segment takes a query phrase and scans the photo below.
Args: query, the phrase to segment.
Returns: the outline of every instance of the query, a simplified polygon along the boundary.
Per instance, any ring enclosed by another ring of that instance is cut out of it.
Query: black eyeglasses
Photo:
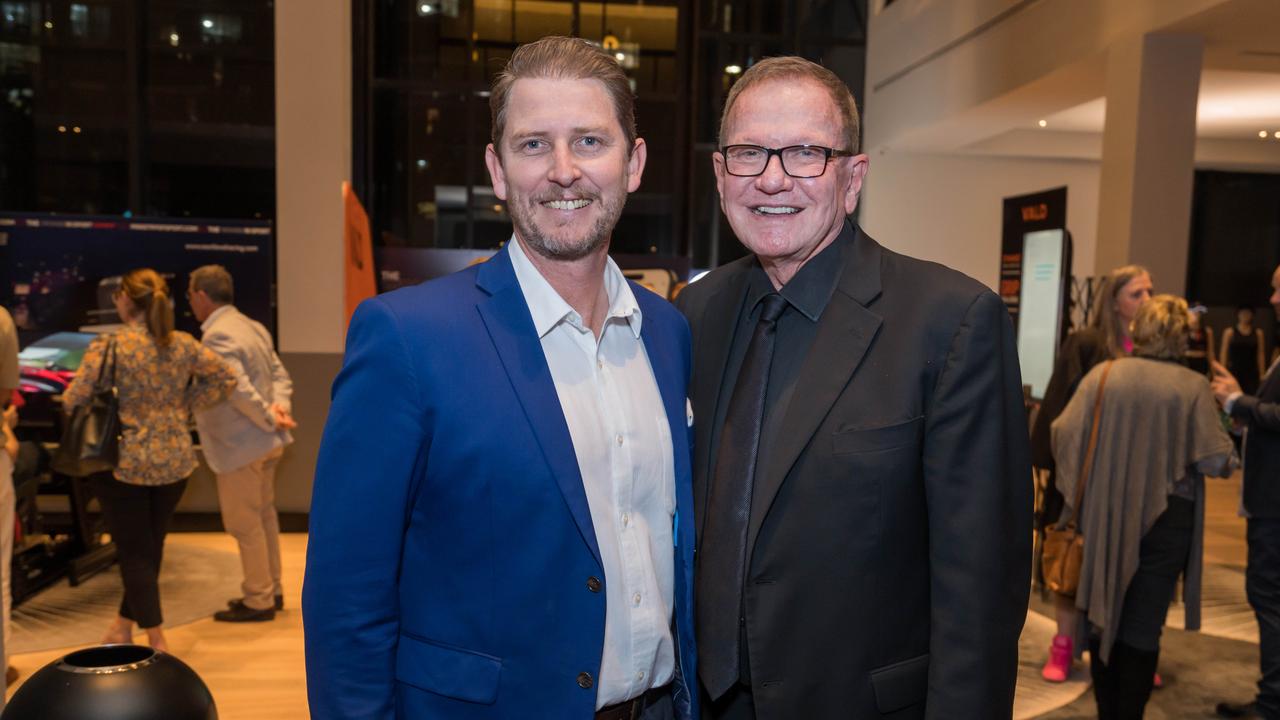
[[[723,147],[720,151],[725,160],[726,171],[731,175],[742,177],[754,177],[763,174],[774,154],[779,157],[784,173],[794,178],[812,178],[822,176],[830,159],[834,157],[854,157],[854,152],[815,145],[797,145],[780,148],[767,148],[755,145],[738,144]]]

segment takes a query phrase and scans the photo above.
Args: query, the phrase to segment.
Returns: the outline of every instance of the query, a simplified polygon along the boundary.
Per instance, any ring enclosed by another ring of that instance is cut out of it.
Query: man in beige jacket
[[[274,502],[275,470],[285,446],[293,441],[288,430],[296,426],[290,414],[292,382],[275,351],[270,335],[262,325],[236,310],[233,303],[233,279],[224,267],[209,264],[191,272],[187,295],[196,318],[202,323],[202,343],[220,355],[231,366],[237,377],[238,390],[225,402],[195,414],[205,460],[217,476],[217,488],[224,527],[238,542],[244,575],[241,598],[230,600],[227,609],[215,614],[215,620],[227,622],[270,621],[283,606],[278,518]]]

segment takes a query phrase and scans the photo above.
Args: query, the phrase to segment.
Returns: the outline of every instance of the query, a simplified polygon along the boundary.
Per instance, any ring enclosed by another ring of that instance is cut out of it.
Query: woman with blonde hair
[[[1059,487],[1068,501],[1063,513],[1074,518],[1085,539],[1075,606],[1086,616],[1098,718],[1122,720],[1141,718],[1153,685],[1161,633],[1180,573],[1184,576],[1183,591],[1187,630],[1198,629],[1203,547],[1204,475],[1227,477],[1235,465],[1234,447],[1220,420],[1217,404],[1206,378],[1183,365],[1191,319],[1185,300],[1160,294],[1141,307],[1132,326],[1133,355],[1096,365],[1084,378],[1062,414],[1051,424],[1052,446],[1057,465]]]
[[[158,582],[166,532],[172,515],[197,464],[191,440],[190,419],[192,408],[212,405],[227,398],[237,384],[230,368],[215,354],[186,333],[174,330],[174,314],[167,283],[155,270],[144,268],[127,273],[112,298],[124,326],[114,333],[97,337],[90,345],[74,378],[62,397],[66,411],[88,402],[105,361],[107,378],[112,376],[117,387],[121,428],[118,463],[112,472],[91,476],[91,484],[101,506],[106,526],[115,544],[125,593],[118,614],[102,639],[104,643],[130,643],[135,623],[146,632],[151,647],[168,650],[163,632]]]
[[[1087,326],[1071,334],[1061,346],[1032,431],[1032,464],[1048,473],[1037,522],[1039,531],[1058,522],[1065,501],[1056,487],[1056,476],[1050,436],[1050,426],[1069,402],[1081,379],[1099,362],[1128,355],[1132,349],[1130,327],[1140,307],[1153,294],[1150,273],[1140,265],[1129,265],[1114,269],[1105,276],[1095,292],[1093,305]],[[1072,659],[1078,654],[1073,632],[1078,624],[1078,617],[1071,598],[1053,594],[1057,627],[1041,677],[1050,682],[1063,682],[1069,677]]]

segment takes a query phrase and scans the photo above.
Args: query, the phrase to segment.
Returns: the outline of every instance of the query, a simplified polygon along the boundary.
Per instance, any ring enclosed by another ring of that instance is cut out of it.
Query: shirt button
[[[636,677],[637,681],[643,681],[646,674],[642,671],[638,672],[637,671]]]
[[[616,442],[618,446],[622,446],[624,442],[624,440],[622,434],[618,434],[616,437]]]
[[[598,368],[602,370],[604,369],[604,364],[603,360],[598,359],[597,362]]]
[[[590,689],[593,685],[593,680],[591,675],[586,672],[581,672],[577,677],[577,684],[584,689]]]
[[[623,528],[629,527],[629,515],[625,513],[621,515],[621,520]]]
[[[588,578],[586,585],[591,592],[596,593],[600,592],[602,584],[599,578],[593,576]]]
[[[635,606],[639,606],[641,602],[642,598],[641,594],[637,592],[633,596],[633,603]]]

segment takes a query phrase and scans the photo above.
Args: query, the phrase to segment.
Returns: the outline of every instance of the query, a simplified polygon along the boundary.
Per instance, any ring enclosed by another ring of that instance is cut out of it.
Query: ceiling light
[[[1039,127],[1043,128],[1047,127],[1047,120],[1043,119],[1042,119],[1038,121],[1038,123]]]
[[[206,29],[212,29],[214,26],[214,21],[207,18],[202,20],[202,26]]]
[[[73,133],[77,134],[81,134],[82,130],[80,126],[74,126],[72,129]]]
[[[625,60],[626,57],[624,53],[618,52],[619,53],[615,53],[615,56],[616,60],[620,62]]]
[[[53,22],[51,21],[47,21],[43,24],[45,28],[51,30],[53,29]]]
[[[59,125],[58,128],[58,132],[62,133],[66,133],[67,129],[65,125]]]
[[[1267,131],[1263,130],[1260,130],[1258,134],[1260,138],[1264,138],[1265,139],[1268,135]]]
[[[741,73],[742,69],[740,65],[735,64],[731,64],[726,66],[724,70],[726,74],[737,75]]]
[[[432,4],[428,3],[420,3],[417,7],[417,11],[419,15],[424,16],[434,13],[435,8]]]
[[[179,45],[180,37],[176,32],[169,35],[169,41],[172,47],[176,47]]]

